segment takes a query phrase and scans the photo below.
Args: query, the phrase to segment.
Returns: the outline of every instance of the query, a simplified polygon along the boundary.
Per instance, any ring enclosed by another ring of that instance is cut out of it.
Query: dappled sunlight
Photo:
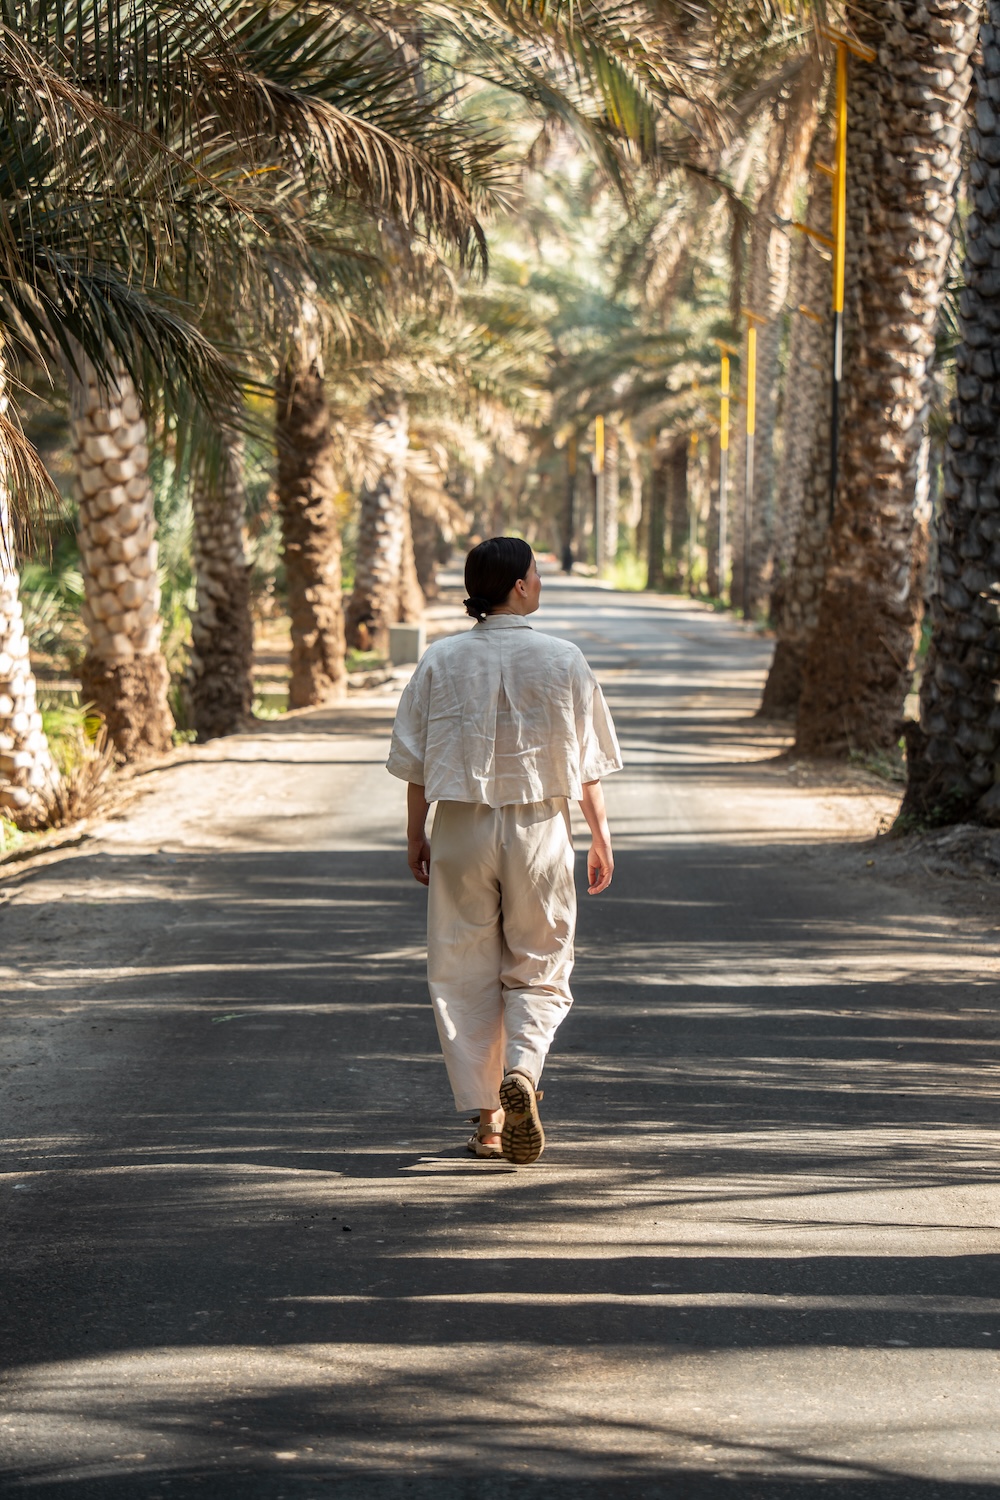
[[[607,786],[618,856],[611,896],[582,903],[573,1007],[545,1072],[546,1153],[533,1168],[472,1160],[448,1098],[423,976],[425,897],[404,869],[400,792],[379,769],[389,719],[385,706],[333,710],[223,743],[147,779],[154,792],[98,846],[24,883],[3,912],[2,988],[11,1041],[0,1212],[15,1247],[1,1316],[21,1357],[9,1368],[7,1470],[27,1492],[115,1500],[203,1492],[312,1499],[329,1480],[394,1500],[452,1473],[520,1485],[529,1469],[546,1500],[579,1500],[592,1474],[639,1500],[663,1477],[762,1482],[777,1500],[787,1485],[905,1483],[908,1500],[926,1484],[996,1482],[1000,1242],[1000,1037],[993,1000],[998,964],[992,936],[960,924],[924,890],[880,878],[878,851],[857,847],[895,797],[847,780],[800,785],[779,731],[748,718],[765,648],[757,638],[673,600],[622,602],[630,674],[609,678],[629,768]],[[663,623],[690,624],[693,679],[666,661]],[[848,879],[828,861],[838,842],[855,850]]]
[[[39,1365],[19,1372],[13,1386],[9,1450],[22,1472],[37,1479],[110,1474],[177,1474],[202,1460],[238,1473],[249,1464],[358,1478],[376,1461],[382,1475],[413,1473],[413,1465],[446,1465],[465,1473],[529,1465],[532,1475],[586,1476],[592,1462],[621,1475],[657,1475],[666,1463],[697,1475],[724,1462],[744,1475],[872,1478],[881,1475],[987,1480],[992,1471],[969,1442],[987,1437],[995,1421],[998,1354],[971,1349],[942,1362],[933,1351],[885,1347],[879,1357],[880,1394],[874,1410],[859,1392],[857,1357],[849,1348],[810,1345],[770,1352],[669,1350],[635,1359],[631,1346],[605,1343],[589,1352],[585,1366],[556,1348],[528,1347],[519,1354],[517,1408],[503,1406],[509,1383],[498,1369],[505,1347],[494,1339],[385,1345],[300,1341],[297,1318],[295,1335],[278,1346],[239,1344],[140,1347],[120,1355]],[[40,1422],[59,1431],[59,1439],[40,1462],[28,1435]],[[382,1412],[376,1441],[360,1432],[362,1414],[373,1404]],[[473,1311],[466,1300],[434,1304],[458,1324]],[[286,1432],[293,1409],[300,1437],[290,1446]],[[396,1301],[396,1314],[408,1318],[414,1303]],[[769,1304],[757,1300],[740,1306],[764,1313]],[[588,1308],[601,1315],[609,1305],[599,1299]],[[362,1312],[356,1302],[343,1308],[349,1318]]]

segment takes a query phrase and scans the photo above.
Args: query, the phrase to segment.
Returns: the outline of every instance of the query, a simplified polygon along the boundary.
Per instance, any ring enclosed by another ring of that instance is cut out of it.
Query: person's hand
[[[407,858],[409,867],[415,879],[424,886],[429,885],[430,851],[430,845],[425,833],[409,837],[407,841]]]
[[[589,850],[587,863],[588,873],[588,894],[595,895],[605,891],[611,883],[614,869],[614,861],[610,841],[603,838],[595,837]]]

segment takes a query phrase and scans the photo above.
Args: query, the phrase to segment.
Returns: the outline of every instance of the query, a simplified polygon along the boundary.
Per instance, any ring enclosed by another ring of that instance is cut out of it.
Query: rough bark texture
[[[388,654],[390,626],[406,616],[420,618],[413,587],[417,578],[409,573],[408,558],[412,555],[405,467],[408,444],[408,416],[404,400],[388,394],[371,410],[375,437],[384,458],[377,480],[362,490],[354,589],[347,607],[347,641],[353,647]]]
[[[1000,827],[1000,359],[996,353],[1000,340],[1000,0],[989,0],[976,61],[976,112],[971,137],[970,185],[974,208],[966,224],[967,248],[960,313],[962,338],[957,354],[957,384],[937,527],[938,583],[931,600],[932,635],[921,690],[920,727],[908,736],[908,784],[902,816],[938,824],[970,819]]]
[[[412,506],[410,516],[414,559],[418,586],[424,599],[437,598],[440,592],[437,576],[441,558],[442,536],[441,528],[434,516],[420,508]]]
[[[770,176],[758,202],[751,240],[747,301],[749,309],[766,320],[757,330],[756,433],[754,453],[754,479],[751,512],[750,578],[744,580],[745,437],[738,443],[738,465],[733,488],[738,499],[733,518],[733,603],[751,616],[765,606],[769,587],[769,559],[774,510],[775,452],[783,313],[788,293],[791,263],[791,243],[788,230],[782,225],[792,217],[794,197],[808,159],[818,122],[819,77],[817,68],[808,68],[780,106],[771,139],[772,164]],[[745,379],[747,334],[744,330],[741,366],[742,396],[746,399]]]
[[[798,721],[797,747],[800,752],[829,755],[893,749],[899,737],[921,610],[921,572],[924,552],[918,520],[921,475],[926,465],[925,424],[930,360],[948,253],[977,14],[974,8],[947,0],[891,0],[873,17],[855,8],[848,13],[862,39],[878,49],[876,64],[852,63],[849,91],[853,127],[849,144],[850,173],[867,186],[867,223],[848,222],[848,235],[859,237],[867,263],[858,279],[855,355],[846,369],[846,390],[841,417],[839,477],[828,564],[816,633],[808,651]]]
[[[832,333],[828,316],[821,325],[800,314],[794,324],[789,360],[785,414],[785,456],[778,502],[771,612],[776,635],[775,651],[759,711],[765,717],[794,718],[798,710],[805,656],[816,627],[826,567],[825,553],[829,522],[830,390],[832,371]],[[818,312],[830,307],[831,266],[807,240],[802,240],[796,282],[797,301]],[[830,233],[831,199],[829,184],[821,177],[810,194],[807,223],[824,233]]]
[[[148,472],[149,454],[147,430],[137,393],[126,371],[118,369],[113,386],[104,386],[89,367],[83,381],[71,378],[75,472],[74,490],[79,509],[79,541],[85,600],[81,612],[88,634],[88,647],[80,670],[82,697],[100,711],[118,755],[130,763],[168,750],[172,744],[173,719],[168,705],[169,675],[160,647],[162,630],[153,494]]]
[[[344,615],[341,586],[341,541],[336,503],[337,487],[333,463],[330,420],[321,359],[309,307],[305,306],[295,350],[284,365],[276,389],[277,486],[292,642],[289,705],[292,709],[338,702],[346,692]]]
[[[191,622],[193,643],[185,689],[192,725],[202,740],[239,731],[251,719],[253,698],[253,627],[250,586],[250,566],[246,555],[243,444],[237,439],[225,448],[217,475],[201,477],[194,487],[193,559],[197,582],[196,608]]]
[[[36,685],[31,666],[19,599],[9,495],[5,477],[0,473],[0,814],[28,829],[45,823],[50,799],[60,778],[53,762],[36,703]]]
[[[665,581],[664,552],[669,458],[666,450],[658,448],[652,455],[648,509],[648,567],[646,588],[652,590],[663,589]]]
[[[674,441],[669,453],[667,479],[668,498],[667,505],[668,532],[667,543],[669,578],[678,584],[685,575],[686,567],[685,559],[688,547],[690,529],[688,473],[689,437],[685,435]]]
[[[400,567],[398,616],[399,622],[418,623],[423,617],[426,603],[419,579],[416,563],[413,530],[413,515],[408,497],[404,508],[402,552]]]

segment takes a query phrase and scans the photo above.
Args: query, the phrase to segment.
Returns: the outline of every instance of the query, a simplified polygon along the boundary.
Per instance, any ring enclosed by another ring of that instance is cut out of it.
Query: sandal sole
[[[471,1145],[467,1145],[467,1150],[470,1155],[479,1160],[503,1160],[503,1151],[494,1149],[483,1151],[478,1150]]]
[[[507,1075],[500,1085],[500,1101],[505,1111],[505,1122],[501,1133],[503,1156],[516,1164],[529,1164],[538,1159],[544,1149],[545,1135],[538,1112],[535,1093],[527,1079],[523,1081],[516,1075]]]

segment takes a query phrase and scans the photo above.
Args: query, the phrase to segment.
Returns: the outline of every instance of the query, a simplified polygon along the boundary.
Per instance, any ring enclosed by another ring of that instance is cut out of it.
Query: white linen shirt
[[[403,692],[397,711],[387,769],[402,780],[424,786],[428,802],[446,800],[500,807],[562,797],[580,800],[583,785],[623,768],[613,721],[600,688],[584,656],[575,645],[532,630],[524,616],[492,614],[469,630],[430,645]]]

